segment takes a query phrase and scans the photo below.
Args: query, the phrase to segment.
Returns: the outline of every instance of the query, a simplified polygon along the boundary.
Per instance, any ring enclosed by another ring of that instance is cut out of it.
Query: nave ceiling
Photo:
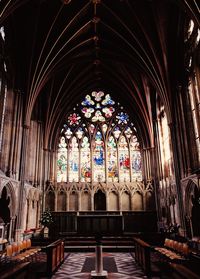
[[[152,121],[157,92],[161,99],[168,116],[168,121],[172,121],[171,108],[173,104],[173,97],[175,89],[184,77],[183,67],[184,59],[183,55],[184,29],[190,18],[200,27],[199,12],[200,4],[196,1],[162,0],[67,0],[34,0],[2,0],[0,4],[1,8],[0,24],[5,27],[6,37],[6,47],[4,51],[6,66],[14,74],[9,76],[15,90],[20,90],[25,96],[24,125],[30,125],[30,120],[34,118],[35,113],[40,115],[40,120],[44,121],[46,145],[53,146],[60,126],[64,120],[65,116],[86,94],[90,94],[93,90],[102,90],[109,94],[118,102],[125,107],[128,113],[133,117],[135,125],[146,146],[153,145],[153,135]]]

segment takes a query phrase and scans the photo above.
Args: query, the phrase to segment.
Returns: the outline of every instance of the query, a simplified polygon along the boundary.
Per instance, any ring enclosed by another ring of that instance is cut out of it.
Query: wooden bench
[[[135,245],[135,259],[136,261],[141,267],[145,273],[146,275],[150,275],[151,271],[150,253],[150,250],[151,246],[149,244],[142,240],[138,238],[133,238]]]
[[[171,261],[183,261],[187,259],[189,255],[190,252],[189,247],[187,243],[178,242],[178,241],[166,238],[164,242],[164,247],[156,247],[153,249],[168,260]]]
[[[14,242],[10,244],[7,245],[5,249],[5,252],[2,258],[3,258],[5,262],[11,261],[14,262],[21,262],[26,260],[31,261],[31,258],[37,254],[41,249],[40,247],[32,247],[31,244],[31,240],[29,239],[18,242]]]

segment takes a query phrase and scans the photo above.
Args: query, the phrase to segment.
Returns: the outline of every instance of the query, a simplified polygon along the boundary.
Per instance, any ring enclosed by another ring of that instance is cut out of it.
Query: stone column
[[[106,196],[106,211],[109,211],[109,194],[108,189],[105,194]]]
[[[68,213],[69,209],[69,193],[70,195],[69,191],[66,191],[66,210]]]
[[[58,192],[56,191],[54,192],[55,196],[55,209],[53,210],[57,211],[58,203]]]
[[[90,195],[91,199],[91,211],[94,211],[94,193],[92,190]]]
[[[14,225],[13,227],[14,223],[15,217],[11,217],[10,220],[9,234],[8,240],[11,242],[13,241],[12,236],[12,232],[14,228]]]
[[[154,138],[154,144],[155,146],[153,156],[154,164],[153,162],[154,171],[153,176],[154,180],[155,198],[158,221],[162,221],[161,205],[160,198],[161,200],[160,191],[160,181],[162,184],[163,172],[162,174],[161,155],[159,139],[159,135],[158,120],[157,118],[153,120]]]
[[[97,240],[97,242],[95,250],[96,257],[95,258],[95,271],[91,271],[91,278],[108,278],[107,275],[108,277],[107,271],[104,271],[103,268],[103,264],[102,249],[102,245],[100,240]]]
[[[28,229],[29,217],[29,210],[30,202],[28,198],[27,199],[27,205],[26,216],[27,214],[26,219],[26,229]]]
[[[182,196],[182,192],[180,180],[179,162],[178,157],[177,139],[176,136],[176,128],[174,124],[172,123],[169,124],[171,135],[172,143],[172,147],[173,151],[175,175],[176,185],[176,192],[178,200],[178,211],[180,220],[179,220],[182,228],[184,232],[184,235],[186,235],[186,230],[185,226],[184,213],[183,203]]]
[[[80,191],[78,191],[78,211],[81,211],[81,198],[82,192]]]
[[[22,235],[22,225],[24,216],[23,211],[25,203],[25,188],[26,174],[27,170],[26,167],[27,150],[28,144],[29,126],[25,125],[23,127],[22,141],[21,158],[20,175],[20,179],[19,196],[18,194],[19,199],[17,220],[16,229],[16,240],[19,241],[21,240]]]
[[[122,193],[118,193],[119,209],[118,209],[121,213],[122,209]]]

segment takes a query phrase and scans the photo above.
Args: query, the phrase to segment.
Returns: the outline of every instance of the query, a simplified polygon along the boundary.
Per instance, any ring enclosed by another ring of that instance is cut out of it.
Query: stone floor
[[[88,279],[91,277],[90,274],[89,269],[93,269],[92,264],[88,269],[84,266],[88,258],[95,257],[95,253],[70,253],[70,254],[58,271],[52,277],[52,279]],[[104,253],[103,256],[107,258],[111,258],[114,259],[115,267],[113,267],[114,272],[109,272],[107,277],[110,279],[140,279],[147,278],[139,267],[130,253]],[[151,277],[154,279],[161,278],[159,277]],[[82,272],[82,270],[87,270],[87,272]],[[112,271],[112,267],[109,269]],[[108,261],[111,263],[113,261]]]

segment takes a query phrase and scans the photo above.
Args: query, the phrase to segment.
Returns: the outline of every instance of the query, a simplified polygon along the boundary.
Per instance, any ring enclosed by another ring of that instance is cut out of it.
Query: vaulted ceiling
[[[158,93],[169,114],[172,101],[173,89],[182,78],[183,58],[184,27],[188,18],[192,18],[196,24],[200,25],[199,13],[200,5],[197,1],[161,0],[33,0],[0,0],[1,9],[0,24],[4,25],[6,33],[6,48],[5,53],[7,64],[15,89],[22,91],[25,95],[25,106],[24,123],[28,125],[35,109],[39,110],[45,126],[46,141],[50,142],[55,136],[66,114],[87,94],[94,90],[102,90],[112,95],[112,98],[121,103],[133,117],[137,128],[147,143],[152,144],[152,105],[155,101],[155,92]]]

